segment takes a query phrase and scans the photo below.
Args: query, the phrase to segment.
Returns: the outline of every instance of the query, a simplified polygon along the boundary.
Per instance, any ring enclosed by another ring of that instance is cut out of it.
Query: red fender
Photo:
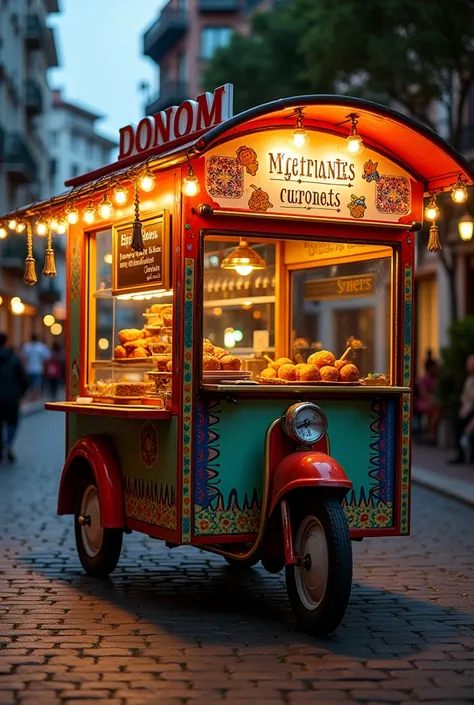
[[[82,438],[76,442],[69,452],[61,477],[58,500],[58,515],[73,514],[75,510],[75,486],[78,475],[81,471],[82,463],[85,461],[93,472],[97,485],[99,497],[102,527],[107,528],[122,528],[125,524],[124,506],[121,475],[111,444],[105,437],[98,435],[90,435]]]
[[[352,488],[352,483],[347,477],[343,469],[337,461],[325,453],[316,451],[298,451],[285,456],[278,464],[273,475],[270,496],[270,515],[283,496],[291,490],[306,487],[325,487],[340,488],[344,495]]]

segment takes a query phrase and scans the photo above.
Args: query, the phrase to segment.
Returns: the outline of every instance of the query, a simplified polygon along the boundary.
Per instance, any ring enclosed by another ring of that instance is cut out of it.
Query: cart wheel
[[[243,571],[248,570],[254,566],[259,562],[260,558],[257,556],[251,558],[247,560],[240,560],[230,557],[224,556],[224,558],[229,565],[230,566],[235,569],[239,569]]]
[[[113,572],[118,562],[121,552],[123,533],[122,529],[102,528],[101,523],[99,497],[95,479],[92,473],[86,473],[81,483],[78,496],[77,510],[75,516],[75,534],[77,551],[84,570],[90,575],[96,577],[106,577]]]
[[[352,578],[352,551],[349,531],[344,511],[340,503],[336,498],[313,495],[301,507],[293,509],[292,523],[293,527],[295,554],[301,561],[300,565],[286,565],[286,583],[290,604],[297,621],[302,628],[315,635],[327,636],[337,628],[343,619],[350,597]]]
[[[285,561],[284,557],[277,557],[272,556],[268,557],[263,557],[261,561],[264,569],[268,572],[272,574],[278,573],[282,571],[285,565]]]

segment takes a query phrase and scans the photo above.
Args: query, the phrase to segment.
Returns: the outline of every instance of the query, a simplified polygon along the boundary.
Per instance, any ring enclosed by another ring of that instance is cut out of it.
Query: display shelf
[[[200,387],[205,391],[228,393],[236,393],[249,392],[261,395],[267,394],[272,395],[278,394],[283,395],[287,393],[297,393],[306,395],[311,394],[319,395],[328,393],[361,394],[376,396],[383,394],[406,393],[412,392],[410,387],[381,386],[371,385],[348,386],[335,384],[319,385],[311,385],[285,384],[281,385],[277,384],[246,384],[242,382],[238,383],[215,384],[205,383]]]
[[[275,296],[249,296],[247,297],[243,296],[243,297],[223,299],[209,300],[204,301],[203,308],[226,307],[237,306],[241,306],[244,304],[250,304],[254,305],[259,304],[275,303]]]
[[[76,414],[106,416],[111,417],[144,419],[169,420],[172,416],[171,410],[145,405],[130,406],[132,405],[121,406],[117,404],[110,405],[103,403],[87,403],[69,402],[66,401],[62,402],[50,402],[45,404],[45,409],[49,411],[56,411]]]
[[[153,369],[154,363],[151,357],[148,358],[127,360],[125,363],[118,360],[99,360],[91,361],[91,367],[94,369],[122,369],[123,371],[132,372],[136,369]]]

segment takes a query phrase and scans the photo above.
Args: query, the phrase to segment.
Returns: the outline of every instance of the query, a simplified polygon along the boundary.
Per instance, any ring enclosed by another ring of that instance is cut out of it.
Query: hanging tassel
[[[55,257],[53,248],[52,243],[52,230],[49,226],[47,245],[45,251],[45,255],[44,266],[42,274],[47,277],[52,277],[56,276]]]
[[[139,193],[138,184],[139,183],[135,182],[135,195],[134,199],[135,215],[135,219],[133,223],[132,236],[132,241],[131,246],[132,250],[138,252],[142,252],[144,248],[142,230],[142,224],[140,220],[139,201]]]
[[[429,233],[429,239],[427,247],[428,251],[435,253],[441,251],[441,246],[439,238],[439,229],[437,225],[433,222],[430,228]]]
[[[27,256],[25,262],[25,270],[24,274],[23,281],[26,285],[31,286],[35,285],[37,282],[37,277],[35,267],[35,260],[33,256],[33,235],[31,225],[28,221],[27,224]]]

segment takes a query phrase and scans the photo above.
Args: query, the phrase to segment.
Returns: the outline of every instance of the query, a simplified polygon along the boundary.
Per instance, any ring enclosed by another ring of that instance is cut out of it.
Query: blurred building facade
[[[48,16],[59,11],[58,0],[3,0],[0,4],[0,213],[10,212],[20,205],[49,196],[51,191],[50,164],[48,145],[48,123],[51,111],[51,94],[47,77],[48,69],[58,65],[54,32],[47,24]],[[26,244],[24,235],[10,233],[8,238],[0,242],[0,328],[8,333],[11,342],[17,347],[28,338],[33,331],[40,332],[42,314],[59,296],[57,282],[46,280],[34,287],[26,287],[22,282]],[[13,297],[19,297],[25,306],[22,316],[13,314],[10,303]]]
[[[146,114],[153,114],[173,105],[177,105],[187,98],[193,98],[202,92],[201,81],[202,72],[217,49],[228,44],[233,31],[245,31],[247,26],[250,13],[260,5],[265,9],[272,4],[271,0],[170,0],[162,9],[159,16],[146,31],[143,38],[144,54],[152,59],[157,65],[157,85],[146,105]]]
[[[114,141],[97,131],[97,123],[103,116],[63,99],[59,90],[53,90],[51,118],[49,124],[49,145],[51,160],[51,182],[53,194],[63,192],[65,181],[103,166],[113,161],[113,150],[118,146],[118,142]]]

